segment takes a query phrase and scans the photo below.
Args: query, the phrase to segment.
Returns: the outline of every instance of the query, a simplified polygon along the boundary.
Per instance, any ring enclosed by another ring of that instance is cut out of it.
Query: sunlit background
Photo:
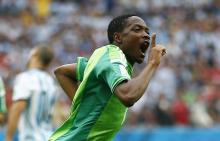
[[[136,13],[144,19],[149,27],[151,33],[157,33],[157,42],[164,45],[167,49],[167,54],[150,84],[149,88],[139,102],[129,109],[125,125],[115,139],[115,141],[209,141],[220,141],[220,0],[0,0],[0,76],[3,77],[7,92],[7,106],[10,107],[11,102],[12,88],[15,75],[24,70],[29,52],[31,48],[40,43],[46,44],[55,50],[56,56],[50,71],[62,64],[72,63],[76,61],[76,57],[81,56],[89,57],[95,49],[108,43],[106,30],[109,22],[115,16],[130,13]],[[69,111],[70,102],[60,88],[60,98],[56,105],[56,109],[54,115],[54,128],[57,128],[67,116]],[[135,65],[135,76],[145,67],[145,63],[140,65]],[[7,125],[0,127],[0,140],[3,140],[5,129]]]

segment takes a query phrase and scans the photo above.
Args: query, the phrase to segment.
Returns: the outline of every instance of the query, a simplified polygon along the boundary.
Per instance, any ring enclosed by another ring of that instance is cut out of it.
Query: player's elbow
[[[116,94],[118,98],[124,106],[129,107],[133,106],[135,102],[136,102],[134,97],[127,92],[123,93],[118,91],[117,92]]]
[[[136,102],[134,98],[130,96],[125,96],[122,100],[121,98],[121,102],[122,102],[124,106],[129,107],[133,106],[135,103]]]
[[[54,71],[55,76],[57,77],[61,76],[64,77],[62,76],[70,78],[74,80],[76,80],[76,64],[68,64],[64,65],[57,67]]]
[[[125,90],[122,91],[122,90],[117,89],[115,94],[116,94],[118,98],[124,106],[129,107],[133,106],[135,102],[136,102],[134,97],[132,97],[134,96],[130,94],[129,91]]]
[[[136,101],[135,95],[131,94],[134,92],[128,87],[124,87],[121,85],[120,84],[117,88],[116,86],[115,93],[124,106],[129,107],[133,106]]]
[[[58,68],[55,68],[53,72],[54,72],[55,75],[59,75],[62,71],[60,67],[56,67]]]
[[[131,102],[124,102],[123,105],[128,108],[133,106],[135,104]]]
[[[56,77],[61,76],[66,76],[67,75],[65,71],[65,67],[64,69],[61,65],[60,67],[55,68],[54,73]]]

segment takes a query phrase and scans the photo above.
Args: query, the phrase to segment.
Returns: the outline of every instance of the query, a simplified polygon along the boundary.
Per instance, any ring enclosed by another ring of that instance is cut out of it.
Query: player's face
[[[127,58],[132,64],[136,62],[138,63],[142,63],[144,60],[146,52],[149,46],[150,42],[149,30],[142,18],[135,16],[131,16],[133,17],[128,18],[124,29],[121,34],[122,38],[122,48],[121,48],[125,54]]]

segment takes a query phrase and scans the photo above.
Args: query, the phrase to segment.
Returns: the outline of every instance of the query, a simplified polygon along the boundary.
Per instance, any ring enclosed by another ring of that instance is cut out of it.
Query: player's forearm
[[[60,85],[64,91],[70,99],[71,100],[72,100],[76,91],[78,87],[77,80],[74,79],[68,76],[63,73],[59,73],[59,71],[55,70],[55,72],[54,72],[57,79]]]
[[[3,124],[5,120],[5,114],[1,112],[0,113],[0,124]]]
[[[116,89],[117,92],[120,100],[121,100],[124,105],[129,107],[131,106],[142,97],[147,87],[158,66],[158,65],[153,63],[149,63],[140,74],[136,77],[132,79],[125,83],[121,83],[123,84],[119,85],[119,89]]]
[[[12,106],[9,114],[7,127],[6,134],[6,141],[12,141],[13,139],[13,137],[16,131],[18,122],[20,115],[20,111],[15,109],[16,108]]]
[[[134,82],[134,83],[133,87],[130,88],[132,88],[130,93],[129,94],[134,98],[135,102],[142,97],[142,96],[146,90],[150,81],[155,73],[158,66],[158,65],[151,63],[149,63],[139,75],[133,80]],[[135,92],[136,90],[136,94]]]

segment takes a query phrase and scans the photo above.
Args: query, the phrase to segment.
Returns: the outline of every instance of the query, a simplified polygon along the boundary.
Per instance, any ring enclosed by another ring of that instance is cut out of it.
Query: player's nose
[[[150,40],[150,36],[149,33],[143,32],[143,34],[142,35],[145,40]]]

